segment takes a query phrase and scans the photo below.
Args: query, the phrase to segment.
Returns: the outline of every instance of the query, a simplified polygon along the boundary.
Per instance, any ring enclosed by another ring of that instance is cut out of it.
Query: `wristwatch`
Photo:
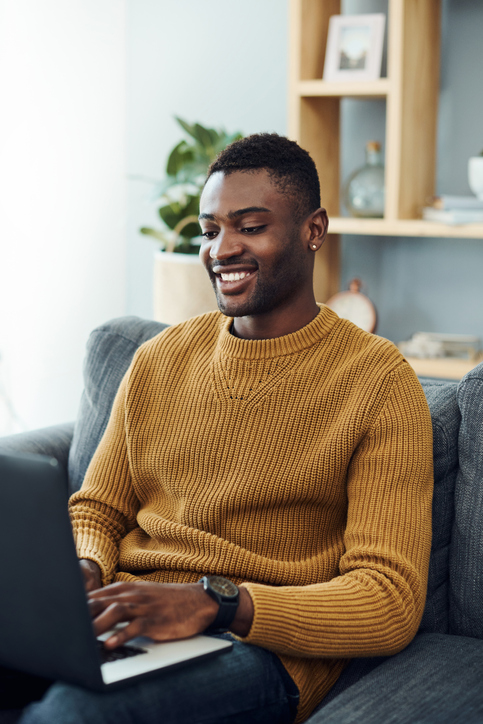
[[[219,609],[215,619],[205,631],[212,633],[221,633],[228,630],[236,614],[239,602],[239,589],[234,583],[227,579],[220,576],[213,575],[209,575],[203,577],[199,582],[203,583],[204,591],[219,604]]]

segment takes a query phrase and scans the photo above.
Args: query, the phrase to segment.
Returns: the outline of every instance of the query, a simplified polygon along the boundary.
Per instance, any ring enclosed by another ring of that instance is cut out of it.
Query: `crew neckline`
[[[326,336],[338,319],[337,315],[325,305],[319,304],[319,312],[312,321],[297,331],[280,337],[258,340],[248,340],[237,337],[230,333],[230,328],[234,321],[232,317],[228,317],[223,320],[218,348],[222,356],[244,359],[265,359],[290,355],[312,346]]]

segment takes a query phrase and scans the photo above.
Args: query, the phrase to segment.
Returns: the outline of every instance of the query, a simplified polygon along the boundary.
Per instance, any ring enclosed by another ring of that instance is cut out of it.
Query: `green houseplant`
[[[199,250],[199,245],[191,241],[201,233],[197,220],[200,197],[209,164],[228,144],[243,137],[240,133],[229,134],[224,131],[205,127],[198,123],[190,124],[176,116],[176,121],[189,137],[180,141],[170,152],[167,162],[165,179],[155,187],[154,194],[163,228],[159,229],[144,227],[140,228],[141,233],[149,235],[160,241],[162,250],[184,253],[197,254]]]
[[[239,133],[229,135],[225,131],[206,128],[198,123],[190,124],[179,118],[175,118],[188,137],[180,141],[169,154],[165,178],[155,187],[153,197],[156,202],[161,223],[161,229],[144,227],[139,231],[156,239],[161,244],[154,256],[154,319],[171,324],[176,324],[196,315],[217,309],[216,299],[210,280],[198,257],[199,245],[197,238],[201,230],[198,223],[199,201],[209,164],[229,143],[242,137]]]

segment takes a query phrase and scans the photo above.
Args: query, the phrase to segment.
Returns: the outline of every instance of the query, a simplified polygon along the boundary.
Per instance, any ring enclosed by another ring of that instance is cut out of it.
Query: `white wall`
[[[288,0],[12,0],[0,0],[0,381],[0,435],[13,425],[1,398],[3,384],[26,428],[74,419],[82,386],[81,367],[85,342],[93,326],[126,312],[151,317],[153,241],[137,233],[140,226],[156,224],[156,211],[145,202],[151,184],[138,178],[162,178],[167,154],[182,135],[172,116],[243,132],[286,131]],[[380,312],[380,333],[398,341],[419,329],[483,334],[481,277],[483,246],[479,240],[379,239],[346,236],[343,242],[342,282],[361,274]],[[442,88],[438,148],[438,191],[468,194],[465,173],[466,157],[483,147],[480,124],[483,94],[477,93],[482,67],[478,30],[483,19],[483,5],[472,0],[443,0]],[[347,101],[343,116],[342,175],[361,162],[366,135],[383,137],[385,104]],[[386,0],[345,0],[346,9],[368,12],[386,5]],[[127,251],[125,244],[125,184],[127,174]]]
[[[0,205],[0,394],[3,385],[21,423],[14,425],[0,398],[0,434],[75,419],[82,386],[81,368],[87,334],[95,325],[125,312],[125,0],[0,0]]]
[[[189,121],[248,133],[266,131],[286,133],[287,87],[288,2],[283,0],[127,0],[128,136],[128,171],[130,175],[128,202],[128,269],[127,310],[144,317],[152,317],[152,276],[154,241],[138,233],[139,227],[159,224],[154,208],[146,203],[152,185],[132,177],[163,178],[168,152],[184,135],[173,119],[175,114]]]

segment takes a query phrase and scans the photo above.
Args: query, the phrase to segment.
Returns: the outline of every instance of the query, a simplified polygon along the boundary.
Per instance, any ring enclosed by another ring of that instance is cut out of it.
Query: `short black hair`
[[[251,135],[232,143],[225,148],[210,165],[207,175],[207,179],[216,172],[221,172],[226,175],[239,171],[249,172],[265,169],[280,192],[290,197],[293,204],[295,219],[298,223],[320,207],[320,184],[315,164],[308,152],[301,148],[297,143],[275,133],[262,133]]]

